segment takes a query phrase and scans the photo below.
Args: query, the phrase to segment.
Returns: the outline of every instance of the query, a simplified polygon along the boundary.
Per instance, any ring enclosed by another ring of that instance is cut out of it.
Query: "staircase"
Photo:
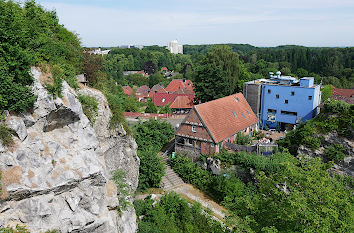
[[[177,175],[169,165],[168,162],[169,159],[167,155],[166,154],[162,154],[161,156],[166,168],[166,171],[165,176],[162,177],[161,186],[165,191],[168,191],[180,186],[184,184],[183,180]]]

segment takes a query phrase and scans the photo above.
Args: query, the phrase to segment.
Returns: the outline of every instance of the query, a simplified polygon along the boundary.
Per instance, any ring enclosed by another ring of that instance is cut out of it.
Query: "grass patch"
[[[91,121],[92,125],[95,121],[97,116],[98,104],[97,100],[93,97],[86,95],[79,94],[78,98],[82,106],[83,111],[84,113],[88,118]]]
[[[1,142],[3,146],[7,147],[13,144],[13,140],[12,137],[13,133],[12,129],[8,128],[5,124],[1,123],[0,124],[0,142]]]

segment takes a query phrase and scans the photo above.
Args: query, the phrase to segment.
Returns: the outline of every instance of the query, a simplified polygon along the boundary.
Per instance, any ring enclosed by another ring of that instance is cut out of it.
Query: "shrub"
[[[161,180],[165,173],[165,167],[159,156],[158,156],[156,151],[151,148],[149,149],[139,150],[138,155],[140,159],[139,174],[139,184],[138,189],[142,191],[144,191],[150,188],[154,187],[155,188],[159,188]]]
[[[14,143],[13,142],[12,136],[13,132],[12,129],[8,128],[4,123],[0,123],[0,140],[3,146],[7,146],[6,147]]]
[[[248,145],[252,143],[252,141],[251,137],[247,136],[249,135],[245,135],[241,132],[238,132],[236,136],[236,140],[233,142],[234,144],[243,145]]]
[[[62,79],[57,77],[52,78],[54,79],[54,80],[53,84],[48,84],[50,83],[45,84],[45,87],[49,93],[50,94],[54,97],[57,96],[61,98],[62,96],[61,92],[62,90]]]
[[[96,99],[94,97],[86,95],[83,95],[79,94],[78,98],[82,106],[84,114],[85,114],[92,123],[94,123],[96,119],[98,107],[98,103]]]
[[[157,113],[158,109],[157,111],[157,108],[152,101],[149,101],[147,104],[147,108],[145,110],[146,113]]]
[[[24,226],[16,225],[15,229],[14,229],[10,227],[4,227],[0,228],[0,233],[30,233],[30,231],[26,229],[26,227]]]
[[[117,186],[118,192],[118,196],[119,204],[117,208],[117,210],[120,214],[121,213],[127,209],[127,207],[131,206],[131,203],[126,199],[129,194],[130,196],[129,187],[126,183],[125,178],[125,172],[121,170],[116,170],[111,172],[112,178],[112,179],[115,183]]]
[[[33,1],[27,1],[23,4],[12,1],[0,1],[0,27],[2,31],[7,33],[1,33],[0,54],[0,96],[2,100],[0,104],[1,110],[6,109],[12,111],[22,112],[32,107],[36,99],[32,92],[30,85],[34,82],[29,72],[30,67],[44,63],[50,64],[51,66],[60,65],[63,69],[65,73],[64,78],[69,84],[73,85],[73,77],[80,69],[82,61],[82,50],[79,40],[76,35],[70,32],[60,25],[55,11],[47,11]],[[61,86],[60,81],[63,77],[58,77],[58,80],[53,80],[55,84],[47,86],[52,95],[60,95]],[[70,70],[70,76],[67,74]]]
[[[325,149],[325,158],[332,161],[341,161],[346,157],[345,153],[345,149],[342,145],[338,144],[333,144],[335,145],[330,145],[329,147]]]

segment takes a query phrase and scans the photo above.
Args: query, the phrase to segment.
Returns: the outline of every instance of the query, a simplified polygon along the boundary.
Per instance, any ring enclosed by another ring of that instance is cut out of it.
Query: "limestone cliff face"
[[[345,174],[354,177],[354,142],[338,135],[336,131],[334,131],[326,134],[316,135],[318,137],[322,136],[322,144],[320,148],[316,150],[313,150],[302,145],[299,148],[297,152],[304,155],[312,157],[320,157],[325,160],[325,150],[328,146],[338,144],[342,145],[346,151],[346,156],[344,160],[334,165],[331,170],[339,174]]]
[[[0,166],[2,173],[2,189],[0,207],[0,226],[26,225],[31,232],[44,232],[50,229],[56,229],[63,232],[135,232],[137,228],[134,208],[130,208],[119,215],[115,207],[119,206],[116,185],[110,180],[110,171],[121,169],[126,172],[126,181],[133,193],[137,189],[138,182],[139,160],[136,153],[137,146],[133,138],[126,134],[122,126],[110,130],[109,123],[111,115],[107,102],[103,94],[96,90],[87,88],[78,91],[81,93],[93,96],[99,101],[99,109],[97,119],[93,126],[83,113],[81,105],[77,98],[76,92],[63,82],[62,98],[53,99],[40,82],[42,73],[33,67],[31,71],[35,79],[33,90],[38,97],[32,112],[18,115],[9,114],[6,119],[6,123],[16,132],[15,144],[9,148],[0,147]]]

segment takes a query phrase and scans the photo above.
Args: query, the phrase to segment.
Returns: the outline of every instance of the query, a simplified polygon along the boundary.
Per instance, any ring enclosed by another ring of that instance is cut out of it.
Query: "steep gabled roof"
[[[180,89],[174,92],[174,93],[179,94],[195,94],[193,90],[191,90],[188,88],[183,88],[181,89]]]
[[[194,108],[200,117],[204,124],[208,129],[216,143],[217,143],[258,122],[258,119],[245,99],[242,93],[238,93],[233,95],[225,97],[205,103],[194,106]]]
[[[193,83],[189,80],[177,79],[173,79],[166,88],[167,91],[171,93],[178,91],[180,89],[188,88],[188,89],[193,91]]]
[[[179,96],[187,96],[192,99],[194,99],[194,95],[183,94],[167,93],[155,93],[152,99],[152,100],[156,107],[157,106],[164,106],[174,102],[175,99]]]
[[[332,88],[332,95],[335,95],[347,97],[353,97],[354,95],[354,89],[341,89],[333,87]]]
[[[167,92],[164,87],[164,86],[160,84],[157,84],[153,86],[150,91],[154,91],[155,93],[155,91],[161,93],[167,93]]]
[[[194,104],[193,103],[193,98],[192,98],[189,96],[177,96],[170,106],[170,108],[175,109],[190,109],[192,108]]]
[[[144,85],[140,87],[136,90],[136,93],[146,94],[147,95],[150,90],[150,88],[146,85]]]
[[[133,94],[133,90],[132,89],[129,85],[126,85],[121,88],[123,88],[123,92],[127,95],[129,95],[129,96]]]

